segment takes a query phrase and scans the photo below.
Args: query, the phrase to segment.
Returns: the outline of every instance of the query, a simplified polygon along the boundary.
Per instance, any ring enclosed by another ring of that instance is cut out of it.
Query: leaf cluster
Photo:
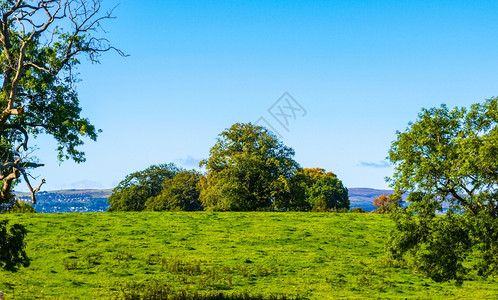
[[[308,211],[322,211],[341,210],[343,209],[348,210],[350,205],[347,188],[343,186],[342,182],[337,177],[333,172],[327,172],[323,169],[319,168],[304,168],[298,170],[291,179],[292,198],[295,210]]]
[[[195,171],[187,171],[183,170],[176,173],[173,178],[166,177],[162,184],[162,190],[160,194],[154,197],[150,197],[146,202],[144,206],[144,210],[157,211],[195,211],[204,210],[199,200],[200,191],[198,186],[201,179],[202,175]]]

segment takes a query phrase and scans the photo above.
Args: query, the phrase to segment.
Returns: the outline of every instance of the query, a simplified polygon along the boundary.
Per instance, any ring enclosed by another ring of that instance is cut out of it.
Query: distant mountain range
[[[86,189],[82,190],[72,189],[70,190],[65,190],[41,192],[37,193],[37,204],[33,205],[36,211],[44,213],[82,212],[97,212],[106,211],[109,207],[107,200],[112,192],[112,189]],[[375,198],[383,194],[392,194],[393,190],[383,190],[367,188],[349,188],[350,208],[358,207],[362,208],[366,211],[371,211],[375,209],[372,203]],[[16,193],[17,197],[24,201],[29,202],[30,198],[28,193]]]

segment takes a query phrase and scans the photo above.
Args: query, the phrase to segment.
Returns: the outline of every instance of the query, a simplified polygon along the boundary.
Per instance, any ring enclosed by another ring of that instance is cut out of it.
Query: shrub
[[[363,208],[357,207],[352,208],[349,212],[352,213],[365,213],[365,210]]]

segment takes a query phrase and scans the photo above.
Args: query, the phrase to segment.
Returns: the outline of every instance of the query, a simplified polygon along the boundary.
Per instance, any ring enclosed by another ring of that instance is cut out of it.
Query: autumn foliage
[[[373,200],[373,204],[377,209],[373,212],[383,214],[388,213],[390,212],[392,208],[399,206],[401,202],[400,198],[393,195],[383,194]]]

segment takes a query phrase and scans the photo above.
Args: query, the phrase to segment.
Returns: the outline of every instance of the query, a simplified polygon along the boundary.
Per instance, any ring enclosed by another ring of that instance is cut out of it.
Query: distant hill
[[[350,201],[350,208],[359,207],[364,209],[364,210],[369,212],[375,210],[375,208],[373,205],[373,200],[379,196],[383,194],[391,194],[395,191],[391,190],[383,190],[368,188],[348,188],[349,197]]]
[[[37,193],[37,204],[33,205],[36,211],[44,213],[82,212],[97,212],[106,211],[109,207],[107,200],[112,192],[112,189],[84,189],[82,190],[74,189],[68,190],[48,191]],[[373,199],[383,194],[392,194],[393,190],[382,190],[367,188],[349,188],[350,208],[358,207],[362,208],[366,211],[371,211],[375,209],[372,203]],[[30,198],[28,193],[15,193],[17,197],[26,202],[30,202]]]

